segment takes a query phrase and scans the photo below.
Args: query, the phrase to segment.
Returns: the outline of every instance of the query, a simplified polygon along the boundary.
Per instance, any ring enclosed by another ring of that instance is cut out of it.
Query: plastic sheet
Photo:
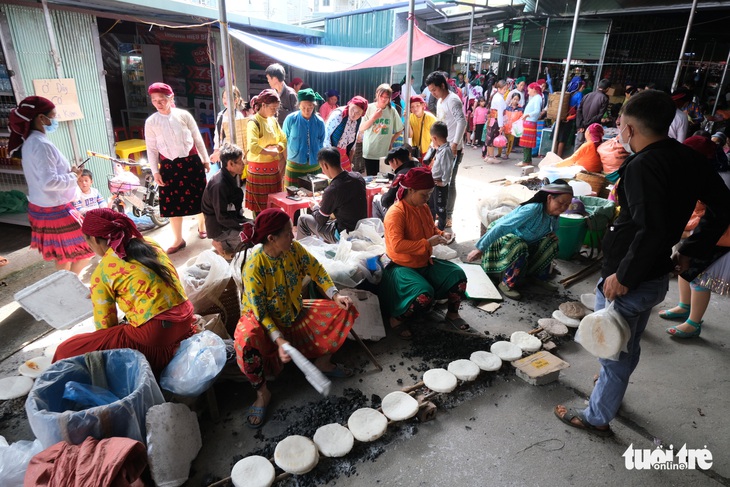
[[[106,389],[92,385],[80,383],[75,381],[68,381],[65,385],[63,398],[77,405],[71,409],[80,410],[90,407],[106,405],[119,400],[119,398]]]
[[[180,347],[171,361],[161,374],[160,385],[163,389],[182,396],[198,396],[208,389],[225,365],[226,361],[226,346],[222,339],[211,331],[204,331],[181,342]]]
[[[3,437],[0,436],[3,440],[0,446],[0,486],[7,487],[23,487],[25,474],[29,463],[33,456],[41,452],[44,448],[39,440],[31,441],[18,441],[8,446]]]
[[[62,440],[75,445],[81,444],[88,435],[98,439],[122,436],[145,443],[145,414],[151,406],[163,403],[164,399],[149,364],[143,354],[138,351],[129,349],[103,350],[107,382],[111,392],[122,399],[104,406],[94,407],[80,411],[68,411],[74,405],[62,397],[66,383],[71,380],[91,385],[92,380],[83,355],[62,360],[53,364],[37,379],[26,401],[26,412],[32,430],[45,449]]]
[[[307,237],[299,241],[324,267],[336,285],[340,287],[353,288],[365,280],[375,284],[379,283],[382,276],[382,266],[379,261],[368,260],[374,257],[380,257],[384,252],[384,246],[373,244],[368,239],[366,250],[355,250],[357,242],[367,242],[363,240],[347,240],[351,237],[344,232],[339,243],[335,244],[328,244],[314,237]],[[375,229],[374,225],[369,229],[363,229],[366,233]]]
[[[214,306],[222,307],[219,298],[232,276],[232,268],[226,260],[211,250],[202,251],[196,258],[188,260],[185,267],[179,272],[186,294],[196,310],[204,310]]]

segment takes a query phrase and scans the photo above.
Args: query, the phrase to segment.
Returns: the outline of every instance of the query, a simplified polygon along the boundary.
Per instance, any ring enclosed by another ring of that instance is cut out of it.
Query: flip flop
[[[605,429],[600,429],[587,422],[584,415],[584,410],[580,410],[573,408],[566,408],[566,413],[561,417],[556,409],[560,406],[556,406],[554,409],[555,416],[562,422],[572,427],[592,433],[600,437],[610,437],[614,434],[610,427]],[[575,418],[578,418],[582,424],[576,424],[571,421]]]
[[[8,259],[4,257],[0,257],[0,267],[7,265],[9,263]]]
[[[246,418],[246,423],[249,428],[254,429],[258,429],[263,426],[266,414],[266,407],[257,407],[252,405],[248,408]],[[255,424],[251,423],[248,418],[252,416],[259,419],[259,423]]]
[[[326,377],[338,379],[343,378],[348,378],[353,376],[354,372],[352,369],[346,368],[343,364],[335,363],[335,368],[330,371],[321,371]]]
[[[465,331],[470,329],[470,325],[464,320],[461,317],[453,319],[444,316],[444,322],[448,324],[457,330],[461,331]]]

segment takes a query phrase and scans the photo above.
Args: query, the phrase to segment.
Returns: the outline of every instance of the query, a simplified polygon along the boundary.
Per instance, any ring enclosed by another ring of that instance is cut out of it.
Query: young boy
[[[443,231],[446,226],[446,207],[448,199],[450,181],[455,159],[449,143],[447,142],[448,136],[448,127],[443,121],[437,121],[430,127],[431,143],[431,148],[423,160],[429,160],[433,178],[435,182],[435,187],[429,203],[434,218],[438,218],[438,228]]]
[[[83,215],[90,210],[100,208],[106,208],[107,206],[106,200],[100,195],[97,189],[92,187],[93,179],[93,175],[91,171],[87,169],[83,169],[77,183],[79,187],[77,191],[74,203],[75,208]]]

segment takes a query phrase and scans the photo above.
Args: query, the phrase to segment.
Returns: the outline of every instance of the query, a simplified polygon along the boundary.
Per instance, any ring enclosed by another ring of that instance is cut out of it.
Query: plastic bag
[[[25,474],[30,461],[33,457],[44,449],[40,441],[36,439],[35,441],[18,441],[7,447],[7,444],[0,446],[0,486],[7,487],[23,487]],[[3,444],[5,442],[3,437]]]
[[[83,355],[58,361],[50,366],[35,382],[26,402],[26,412],[32,431],[46,449],[61,440],[75,445],[81,444],[88,435],[98,439],[120,436],[144,442],[146,437],[145,418],[147,410],[154,405],[163,403],[164,399],[147,360],[141,352],[130,349],[103,350],[108,389],[121,399],[110,404],[91,408],[81,411],[69,411],[69,402],[63,398],[64,385],[71,380],[88,384],[93,383]]]
[[[519,184],[515,184],[509,186],[503,187],[483,198],[477,204],[477,211],[480,222],[486,227],[495,220],[511,211],[523,202],[528,200],[536,193],[523,185]]]
[[[226,345],[220,337],[209,331],[204,331],[181,342],[180,347],[171,361],[161,374],[160,385],[163,389],[182,396],[198,396],[208,389],[225,365],[226,361]]]
[[[214,306],[223,307],[218,299],[232,276],[231,266],[225,259],[211,250],[207,250],[200,253],[196,258],[188,260],[185,267],[181,270],[181,277],[186,294],[196,310],[201,311]]]
[[[515,121],[512,124],[512,135],[517,138],[521,137],[523,134],[524,129],[523,125],[523,121],[524,120],[520,119]]]
[[[493,142],[493,146],[497,148],[503,148],[507,146],[507,140],[505,136],[504,135],[500,135],[495,138]]]
[[[458,255],[457,251],[445,245],[440,244],[433,247],[432,252],[432,257],[443,260],[450,260],[456,258]]]
[[[81,383],[76,381],[69,381],[65,384],[63,398],[73,402],[77,405],[73,409],[77,411],[91,407],[108,405],[120,399],[108,390],[94,385]]]
[[[590,353],[599,358],[617,361],[621,352],[628,352],[627,346],[631,334],[629,325],[623,317],[614,307],[615,302],[611,302],[607,307],[588,315],[582,319],[575,336],[575,341],[579,343]]]

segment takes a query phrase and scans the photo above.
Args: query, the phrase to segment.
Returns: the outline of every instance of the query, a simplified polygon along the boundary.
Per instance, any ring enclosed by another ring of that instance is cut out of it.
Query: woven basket
[[[218,299],[222,307],[217,306],[213,306],[205,310],[199,311],[198,314],[205,315],[217,313],[221,313],[226,329],[232,338],[235,332],[236,327],[241,315],[241,299],[239,295],[238,288],[235,280],[231,278]]]
[[[608,183],[607,178],[602,174],[591,172],[586,171],[582,171],[575,175],[575,180],[583,181],[589,184],[594,192],[600,197],[604,198],[608,196],[608,191],[606,187]]]

